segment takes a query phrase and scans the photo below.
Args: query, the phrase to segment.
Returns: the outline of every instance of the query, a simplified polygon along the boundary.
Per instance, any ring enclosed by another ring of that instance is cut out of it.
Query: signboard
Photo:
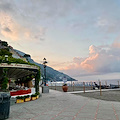
[[[9,64],[5,63],[1,63],[0,66],[1,67],[12,67],[21,68],[25,68],[38,69],[38,67],[33,65],[21,64],[15,64],[13,63]]]

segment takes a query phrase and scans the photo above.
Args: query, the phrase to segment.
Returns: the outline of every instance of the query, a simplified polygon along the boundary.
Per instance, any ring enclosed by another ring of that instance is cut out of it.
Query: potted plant
[[[37,95],[36,94],[32,94],[31,96],[31,100],[36,100],[37,99]]]
[[[65,84],[67,83],[63,84],[62,88],[64,92],[67,92],[68,88],[67,84]]]
[[[30,95],[26,95],[25,97],[24,95],[24,101],[26,102],[31,100],[31,99]]]
[[[38,96],[35,97],[38,99],[40,94],[39,92],[34,93]]]
[[[16,99],[16,103],[23,103],[24,101],[24,96],[17,96]]]

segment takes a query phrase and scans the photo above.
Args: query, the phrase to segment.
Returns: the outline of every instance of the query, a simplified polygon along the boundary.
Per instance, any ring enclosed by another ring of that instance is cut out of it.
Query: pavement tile
[[[77,109],[68,109],[65,111],[69,112],[72,112],[77,113],[80,109],[81,108]]]
[[[9,120],[21,120],[20,118],[9,118]],[[27,119],[22,119],[22,120],[26,120]]]
[[[61,92],[53,90],[50,90],[50,93],[46,94],[42,94],[42,97],[34,101],[26,102],[25,103],[12,105],[10,108],[10,115],[8,119],[9,120],[73,120],[74,115],[75,116],[75,120],[94,120],[95,116],[97,118],[96,120],[116,120],[117,117],[120,118],[120,104],[119,102],[105,101],[101,100],[91,99],[77,95],[72,94],[68,93]]]
[[[63,110],[63,106],[62,109],[60,106],[60,109],[57,105],[57,107],[52,108],[52,111],[62,111]]]
[[[48,114],[46,115],[51,115],[55,116],[55,115],[59,114],[60,111],[56,110],[58,111],[48,111],[43,113],[43,115]]]
[[[37,115],[26,113],[28,114],[25,113],[19,116],[20,119],[29,119],[35,117]]]
[[[110,120],[116,120],[116,118],[114,114],[97,114],[97,119]]]
[[[107,110],[99,109],[98,112],[98,114],[103,114],[110,115],[108,114],[114,115],[114,111],[112,110]]]
[[[95,114],[89,113],[84,113],[83,112],[79,113],[76,117],[77,118],[94,118],[95,116]]]
[[[110,104],[103,105],[105,104],[101,105],[100,103],[99,108],[100,109],[102,109],[107,111],[108,110],[113,110],[112,105]]]
[[[75,120],[94,120],[94,118],[84,117],[79,117],[75,118]]]
[[[53,116],[49,115],[40,115],[38,116],[37,116],[29,120],[51,120]]]
[[[65,111],[63,112],[59,115],[68,116],[75,116],[76,112],[73,112]]]
[[[118,116],[120,120],[120,110],[116,110],[116,113]]]
[[[53,120],[72,120],[74,118],[70,116],[61,116],[61,115],[57,117]]]
[[[97,107],[96,108],[92,108],[92,109],[88,107],[81,110],[82,113],[90,113],[95,114],[96,113],[96,109]]]

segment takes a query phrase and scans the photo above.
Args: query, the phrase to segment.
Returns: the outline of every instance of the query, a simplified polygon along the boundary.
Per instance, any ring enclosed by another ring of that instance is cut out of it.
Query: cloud
[[[6,26],[3,30],[7,32],[13,32],[7,27]]]
[[[63,69],[59,70],[68,74],[68,75],[75,76],[79,76],[96,75],[105,74],[109,73],[120,72],[120,65],[119,67],[120,61],[120,42],[114,42],[112,45],[108,46],[97,46],[99,47],[92,45],[89,47],[89,56],[86,58],[82,58],[76,57],[78,58],[73,58],[73,63],[65,68],[66,69]]]
[[[115,33],[119,32],[120,25],[119,24],[119,20],[120,20],[118,17],[116,20],[116,16],[114,19],[112,16],[105,14],[107,15],[103,15],[97,18],[95,25],[96,26],[103,32],[108,33],[108,34]]]
[[[11,2],[2,0],[0,1],[0,9],[1,9],[1,11],[4,11],[4,12],[9,12],[11,11],[14,12],[14,9],[13,8],[15,7],[11,4]],[[12,2],[13,3],[13,2]]]
[[[13,0],[12,2],[9,0],[6,1],[2,0],[0,2],[0,33],[2,36],[2,38],[9,39],[14,41],[15,40],[28,40],[33,41],[34,39],[34,42],[39,41],[44,41],[45,39],[45,34],[47,29],[46,28],[39,25],[39,17],[38,19],[40,12],[39,14],[39,9],[37,10],[35,6],[39,7],[39,2],[36,2],[33,4],[34,1],[28,2],[29,1],[20,2],[20,4],[19,5],[19,1],[15,1]]]
[[[45,34],[46,30],[45,28],[39,27],[40,28],[35,27],[33,30],[31,27],[32,26],[26,25],[26,27],[23,26],[25,25],[20,23],[16,20],[10,15],[5,12],[0,12],[1,19],[0,20],[0,32],[3,37],[8,39],[15,40],[20,40],[24,39],[34,41],[32,40],[37,41],[43,41],[44,39]]]
[[[12,16],[10,16],[4,12],[0,12],[1,19],[0,20],[0,32],[5,38],[9,38],[13,40],[16,40],[18,37],[18,33],[16,29],[18,27],[16,23],[15,23],[11,17]]]
[[[119,35],[113,43],[112,46],[114,48],[118,48],[119,50],[120,46],[120,37]]]
[[[105,18],[103,18],[99,17],[97,21],[97,26],[99,27],[103,27],[108,25],[109,23],[107,19]]]

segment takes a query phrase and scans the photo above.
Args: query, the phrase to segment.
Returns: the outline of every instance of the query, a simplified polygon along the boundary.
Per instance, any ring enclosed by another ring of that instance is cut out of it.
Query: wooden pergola
[[[13,79],[17,81],[19,78],[19,80],[23,79],[23,78],[28,76],[32,74],[35,75],[36,75],[39,70],[39,67],[38,67],[34,65],[22,64],[13,63],[9,64],[5,63],[1,63],[0,66],[0,79],[2,79],[3,69],[6,68],[7,68],[7,76],[9,79]],[[35,81],[36,83],[36,78]]]

